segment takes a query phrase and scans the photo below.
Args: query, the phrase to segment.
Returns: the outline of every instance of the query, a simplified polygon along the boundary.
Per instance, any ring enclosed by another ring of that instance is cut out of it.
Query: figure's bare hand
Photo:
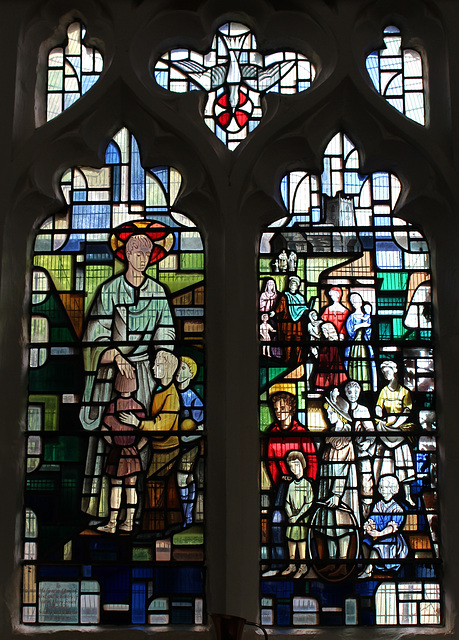
[[[376,526],[375,521],[372,519],[368,519],[364,524],[364,531],[365,533],[369,533],[370,531],[375,530]]]
[[[330,507],[335,508],[338,506],[339,502],[339,496],[335,495],[332,495],[325,503],[326,505]]]
[[[129,412],[121,412],[119,415],[119,419],[123,424],[127,424],[136,427],[140,424],[140,421],[133,413]]]
[[[120,354],[115,355],[115,361],[121,374],[129,379],[133,379],[135,376],[135,368]]]
[[[388,524],[388,526],[391,526],[394,532],[398,531],[399,527],[398,523],[394,521],[390,521]]]

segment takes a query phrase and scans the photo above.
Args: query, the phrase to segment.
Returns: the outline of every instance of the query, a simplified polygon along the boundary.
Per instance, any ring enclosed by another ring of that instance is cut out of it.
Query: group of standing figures
[[[403,432],[413,426],[408,423],[412,405],[409,391],[398,382],[397,366],[392,360],[381,363],[381,370],[388,383],[380,391],[374,411],[362,403],[360,382],[350,380],[342,388],[331,388],[324,401],[323,408],[329,427],[322,437],[314,436],[297,420],[297,400],[288,383],[279,383],[272,386],[270,398],[276,420],[266,432],[263,440],[265,468],[271,487],[272,506],[270,527],[271,563],[264,576],[290,575],[297,579],[309,572],[312,561],[316,570],[323,578],[336,581],[347,577],[356,564],[345,562],[361,558],[369,561],[360,577],[370,577],[376,565],[381,571],[394,570],[400,567],[396,560],[408,556],[408,547],[401,531],[407,510],[415,506],[411,493],[411,484],[417,479],[409,437]]]
[[[165,289],[146,273],[147,267],[162,257],[156,242],[160,236],[154,224],[142,222],[125,224],[116,255],[126,263],[126,271],[104,283],[98,293],[90,311],[83,339],[86,379],[80,417],[83,428],[90,431],[83,488],[82,510],[94,517],[90,524],[103,533],[132,532],[139,526],[143,535],[160,537],[194,522],[197,494],[196,466],[201,453],[204,418],[202,400],[190,385],[198,370],[196,361],[189,357],[175,354],[175,331],[173,317]],[[154,361],[149,360],[155,351]]]
[[[319,313],[314,309],[315,297],[307,303],[300,291],[301,279],[295,275],[288,278],[288,288],[282,293],[277,291],[275,279],[268,279],[260,296],[260,338],[263,343],[263,354],[273,358],[279,358],[289,366],[304,364],[306,371],[306,380],[308,389],[320,391],[332,386],[337,386],[348,379],[360,382],[362,389],[376,391],[377,387],[377,377],[374,353],[370,343],[372,332],[372,305],[357,292],[351,292],[349,299],[352,311],[342,304],[343,290],[339,287],[332,287],[328,292],[331,303]]]
[[[263,474],[268,487],[268,521],[264,535],[270,544],[263,576],[320,577],[329,581],[340,581],[357,571],[360,578],[369,578],[375,571],[390,572],[398,570],[410,551],[402,531],[407,512],[417,509],[410,489],[416,478],[412,414],[413,404],[410,392],[399,380],[399,366],[395,360],[383,359],[379,365],[382,383],[378,384],[374,353],[369,342],[371,335],[371,306],[355,291],[348,296],[353,311],[341,304],[343,293],[341,287],[333,287],[327,292],[332,303],[318,314],[299,292],[300,279],[294,276],[288,279],[288,290],[279,295],[273,278],[266,282],[260,298],[261,320],[279,334],[275,342],[267,346],[268,328],[261,329],[262,355],[278,359],[295,372],[270,387],[269,396],[275,420],[262,436]],[[298,421],[296,380],[304,380],[306,413],[310,402],[319,403],[325,430],[311,432]]]

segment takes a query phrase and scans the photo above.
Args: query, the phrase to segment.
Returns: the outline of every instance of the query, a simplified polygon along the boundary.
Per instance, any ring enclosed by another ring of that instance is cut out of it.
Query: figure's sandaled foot
[[[116,523],[109,522],[105,525],[97,527],[97,530],[103,533],[107,533],[114,534],[116,531]]]
[[[295,564],[291,563],[282,573],[283,576],[288,575],[296,571],[296,569],[297,569]]]
[[[280,572],[277,570],[268,570],[262,574],[262,577],[271,577],[275,576]]]
[[[373,565],[368,565],[363,572],[358,575],[357,578],[360,579],[364,579],[369,578],[372,576],[373,570]]]
[[[133,521],[131,520],[125,520],[119,527],[119,531],[130,532],[132,532],[133,528]]]
[[[308,568],[306,564],[301,564],[296,573],[293,577],[295,579],[297,579],[303,576],[308,573]]]

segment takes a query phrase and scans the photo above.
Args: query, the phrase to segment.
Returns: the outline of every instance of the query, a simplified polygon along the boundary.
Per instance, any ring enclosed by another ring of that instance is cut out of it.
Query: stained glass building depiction
[[[121,129],[107,146],[102,168],[79,167],[66,170],[60,184],[67,206],[43,222],[35,235],[30,307],[29,389],[26,437],[27,476],[25,493],[22,621],[27,624],[116,625],[202,624],[205,620],[204,514],[205,392],[204,327],[204,250],[200,232],[187,214],[174,210],[182,176],[172,167],[142,168],[137,140],[125,129]]]
[[[176,49],[166,52],[155,65],[154,70],[156,82],[163,88],[180,93],[195,90],[206,90],[207,100],[204,115],[205,123],[230,150],[234,150],[260,122],[263,116],[261,98],[267,92],[291,94],[308,90],[315,77],[315,68],[303,54],[289,51],[281,51],[264,55],[258,50],[255,36],[246,25],[230,21],[219,28],[209,51],[202,53],[186,49]]]
[[[441,625],[441,562],[439,552],[437,494],[437,435],[432,321],[430,254],[423,231],[394,214],[402,187],[396,176],[383,172],[361,175],[357,148],[345,134],[339,133],[331,139],[325,151],[322,176],[300,171],[287,174],[280,185],[287,215],[264,229],[260,240],[259,281],[261,487],[261,620],[264,625],[304,627],[320,625]]]

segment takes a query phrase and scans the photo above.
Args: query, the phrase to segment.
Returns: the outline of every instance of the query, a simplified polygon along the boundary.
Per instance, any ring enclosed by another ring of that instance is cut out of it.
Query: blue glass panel
[[[188,568],[164,567],[166,568],[158,568],[156,572],[155,583],[155,592],[159,594],[166,593],[201,593],[203,589],[203,578],[201,569],[192,567]]]
[[[133,583],[132,588],[132,624],[144,624],[146,620],[145,608],[146,598],[146,585],[143,583]]]
[[[282,626],[286,626],[291,624],[290,615],[290,605],[286,604],[279,604],[277,607],[277,624]]]
[[[113,167],[112,177],[113,183],[112,182],[113,192],[113,202],[120,202],[121,192],[121,168],[118,164]]]
[[[217,125],[216,125],[215,129],[215,133],[218,139],[219,139],[226,144],[226,139],[227,137],[225,132]]]
[[[168,81],[169,77],[169,73],[166,71],[155,71],[155,79],[158,84],[163,88],[168,89],[169,84]]]
[[[80,95],[79,93],[66,93],[64,96],[64,110],[70,107],[71,106],[79,99]]]
[[[151,568],[135,568],[132,570],[132,574],[133,578],[152,578],[153,576],[153,569]]]
[[[104,596],[104,603],[128,603],[130,588],[129,569],[126,567],[111,567],[95,566],[93,570],[93,577],[101,582],[101,592]]]
[[[169,169],[166,167],[156,167],[150,171],[160,180],[166,191],[169,189]]]
[[[117,144],[111,141],[107,147],[105,154],[105,162],[108,164],[119,164],[121,161],[121,156],[119,148]]]
[[[373,248],[373,234],[370,232],[363,232],[359,233],[359,238],[363,249],[366,250]]]
[[[261,588],[262,593],[271,594],[275,595],[279,597],[290,597],[293,592],[293,583],[290,581],[281,582],[279,581],[262,581]]]
[[[286,207],[287,208],[289,208],[289,180],[288,175],[287,175],[282,178],[282,180],[280,186],[281,196]]]
[[[73,208],[73,227],[76,229],[99,229],[97,228],[107,229],[111,227],[111,206],[108,204],[93,204],[91,205],[75,205]]]
[[[367,70],[373,83],[375,87],[378,92],[380,91],[379,76],[378,52],[373,52],[368,56],[366,60],[366,64]]]
[[[73,200],[76,201],[86,201],[87,199],[87,191],[85,190],[74,190],[73,193]]]
[[[386,173],[373,173],[373,198],[380,201],[389,200],[389,175]]]
[[[133,136],[131,138],[131,160],[130,183],[130,187],[131,199],[135,201],[143,201],[145,198],[145,172],[141,165],[140,158],[140,154],[137,142]]]
[[[331,179],[330,158],[324,158],[324,170],[321,177],[322,183],[322,190],[325,195],[331,196]]]
[[[43,566],[39,568],[39,573],[40,577],[59,578],[64,578],[77,577],[79,573],[78,567],[68,566]]]
[[[75,71],[77,76],[78,76],[78,79],[81,79],[81,60],[80,56],[66,56],[66,60],[71,64]]]
[[[388,216],[382,216],[376,215],[378,216],[374,216],[374,225],[377,226],[391,226],[391,218]]]
[[[377,266],[382,269],[402,269],[402,251],[393,242],[385,241],[378,241],[376,244],[376,258]]]
[[[367,177],[360,177],[357,173],[353,172],[344,172],[344,178],[345,190],[347,194],[359,194],[362,185],[366,178]]]
[[[82,93],[84,94],[91,89],[94,84],[96,83],[99,78],[99,75],[84,75],[82,81]]]
[[[61,250],[62,252],[69,251],[67,252],[74,251],[81,251],[81,245],[85,240],[85,234],[71,234],[66,244]]]
[[[110,263],[112,259],[112,254],[109,249],[107,245],[103,244],[95,244],[91,243],[86,246],[86,258],[88,262],[105,262]]]

